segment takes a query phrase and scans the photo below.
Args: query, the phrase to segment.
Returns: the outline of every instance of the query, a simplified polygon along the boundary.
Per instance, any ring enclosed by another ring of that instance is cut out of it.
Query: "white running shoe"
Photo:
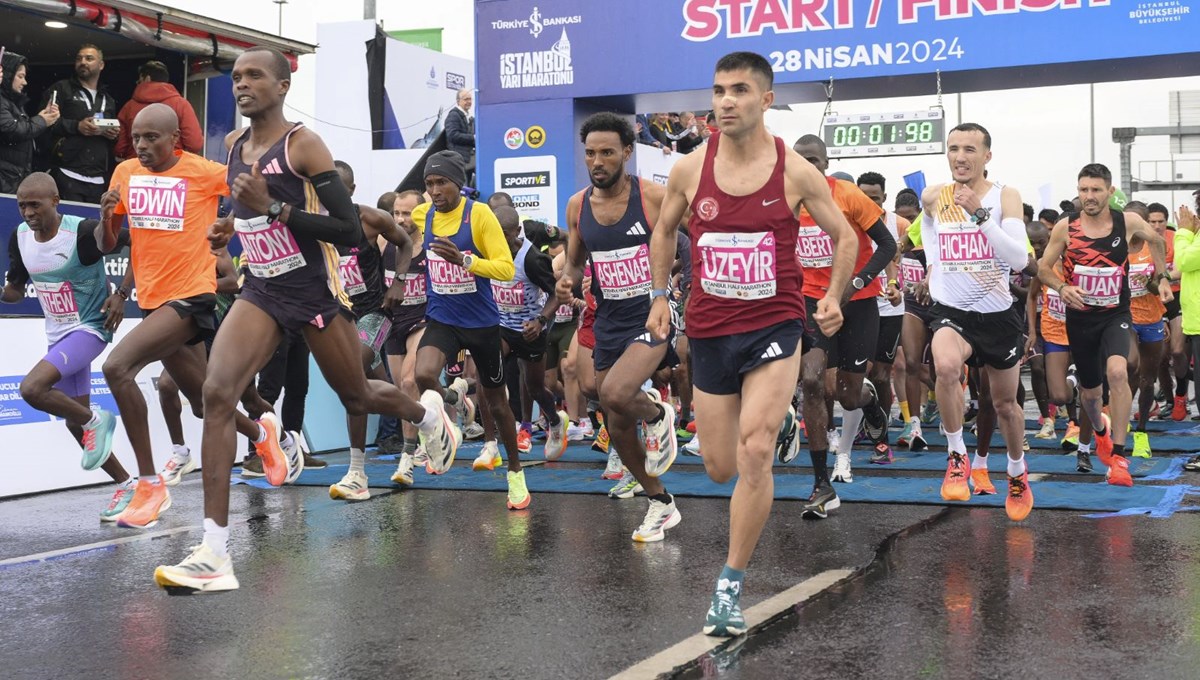
[[[547,432],[547,436],[544,451],[545,458],[549,461],[555,461],[562,457],[568,445],[569,429],[569,417],[565,411],[557,411],[559,422],[558,426],[550,426]]]
[[[499,450],[498,443],[493,440],[485,443],[479,456],[472,462],[472,471],[491,471],[504,464]]]
[[[485,434],[484,428],[476,422],[472,421],[468,421],[462,431],[463,440],[474,440],[482,438]]]
[[[405,486],[410,486],[414,483],[413,474],[415,463],[413,454],[406,453],[402,453],[395,473],[391,477],[391,482]]]
[[[370,499],[367,476],[362,472],[351,470],[338,482],[329,487],[330,498],[352,501],[360,501]]]
[[[581,420],[578,426],[580,428],[582,435],[585,439],[593,439],[596,435],[595,431],[589,419],[585,418]]]
[[[683,454],[698,457],[702,457],[700,449],[700,440],[697,433],[692,439],[683,446]]]
[[[649,398],[663,409],[665,415],[655,424],[643,421],[643,434],[646,453],[646,473],[652,477],[658,477],[667,472],[675,460],[678,450],[678,443],[674,429],[675,411],[671,405],[662,401],[657,390],[652,389],[645,392]]]
[[[173,566],[163,565],[157,567],[154,574],[156,584],[166,589],[181,588],[197,592],[212,592],[234,590],[240,586],[233,572],[231,557],[227,555],[219,557],[205,543],[193,547],[188,557],[178,564]]]
[[[602,476],[603,479],[614,480],[619,480],[622,478],[624,469],[620,458],[615,448],[610,446],[606,468]]]
[[[619,499],[629,499],[644,491],[643,487],[630,472],[626,469],[618,482],[612,487],[608,493],[610,498]]]
[[[289,472],[283,484],[292,484],[298,478],[305,468],[305,460],[304,456],[306,445],[304,444],[300,434],[294,431],[288,431],[284,437],[291,440],[286,446],[281,438],[281,447],[288,461],[289,468]]]
[[[839,453],[836,457],[836,460],[833,472],[830,477],[831,481],[847,483],[852,483],[853,479],[851,467],[851,460],[849,454],[843,454]]]
[[[649,499],[649,507],[642,524],[632,535],[633,540],[639,542],[655,542],[663,540],[666,530],[677,526],[682,519],[672,497],[671,503],[663,503],[654,499]]]
[[[568,433],[567,435],[568,441],[583,441],[587,436],[586,432],[581,425],[571,424],[568,428]]]
[[[413,462],[415,467],[423,468],[428,464],[429,460],[425,448],[423,444],[418,444],[413,454]]]
[[[167,462],[160,473],[164,483],[168,486],[175,486],[179,484],[183,476],[197,469],[197,462],[189,453],[181,454],[176,450]]]
[[[426,390],[419,401],[428,408],[433,409],[439,416],[435,423],[433,431],[428,434],[420,433],[420,439],[428,455],[428,470],[435,474],[443,474],[451,468],[462,436],[457,427],[445,413],[444,402],[440,393],[434,390]]]

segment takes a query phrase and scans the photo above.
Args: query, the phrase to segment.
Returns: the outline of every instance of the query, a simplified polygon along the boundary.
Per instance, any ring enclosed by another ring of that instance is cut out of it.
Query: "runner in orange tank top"
[[[1133,432],[1132,457],[1151,458],[1152,452],[1146,427],[1154,400],[1154,385],[1162,359],[1166,336],[1165,307],[1158,295],[1159,284],[1168,285],[1169,279],[1159,280],[1149,244],[1144,244],[1140,250],[1129,252],[1128,285],[1130,289],[1130,311],[1133,324],[1132,329],[1136,347],[1129,355],[1128,371],[1130,384],[1137,398],[1137,422]],[[1148,221],[1149,217],[1148,205],[1140,201],[1128,201],[1124,209],[1127,214],[1131,212]]]

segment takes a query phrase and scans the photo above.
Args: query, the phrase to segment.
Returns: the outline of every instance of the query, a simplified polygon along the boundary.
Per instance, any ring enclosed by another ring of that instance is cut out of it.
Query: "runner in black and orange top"
[[[286,329],[302,333],[323,376],[350,414],[381,413],[418,423],[434,465],[445,471],[453,460],[458,441],[439,399],[417,403],[388,382],[367,379],[362,369],[360,343],[347,311],[338,275],[335,245],[355,246],[363,237],[357,211],[334,167],[332,156],[318,135],[283,118],[283,103],[290,86],[290,65],[285,56],[272,48],[256,47],[244,51],[232,69],[233,93],[241,114],[249,119],[250,127],[228,134],[229,162],[225,175],[233,197],[232,216],[214,221],[208,230],[212,246],[225,246],[236,232],[241,241],[247,270],[241,294],[229,310],[214,341],[204,388],[205,417],[202,450],[204,490],[204,540],[180,564],[156,568],[155,579],[160,586],[203,591],[231,590],[239,587],[227,549],[230,473],[237,444],[232,425],[234,407],[244,387],[270,358]]]
[[[138,303],[146,318],[116,345],[102,368],[138,462],[139,478],[132,502],[116,521],[119,526],[146,528],[153,527],[172,502],[165,481],[155,473],[145,399],[135,378],[151,362],[161,361],[192,404],[201,404],[206,364],[202,352],[189,351],[186,346],[201,343],[216,327],[216,260],[205,237],[208,225],[216,218],[219,199],[229,194],[222,165],[174,148],[179,135],[177,115],[166,105],[152,104],[135,116],[131,134],[137,157],[121,163],[113,173],[110,190],[102,196],[101,210],[107,233],[100,249],[107,253],[116,247],[116,235],[127,215],[131,242],[131,261],[138,292]],[[231,412],[228,423],[253,441],[263,459],[282,463],[281,430],[273,414],[264,415],[259,425],[239,412]]]
[[[1156,281],[1170,281],[1166,272],[1164,240],[1138,216],[1108,207],[1113,190],[1110,171],[1102,164],[1089,164],[1080,171],[1077,185],[1083,213],[1065,216],[1055,227],[1040,266],[1041,283],[1056,290],[1066,304],[1066,327],[1081,392],[1081,404],[1095,429],[1097,456],[1109,469],[1106,476],[1110,484],[1128,486],[1133,484],[1124,455],[1125,424],[1131,400],[1127,369],[1132,319],[1130,315],[1129,253],[1150,245]],[[1119,414],[1115,432],[1103,410],[1102,384],[1107,377],[1111,413]],[[1174,298],[1168,284],[1159,287],[1159,297],[1164,303]],[[1062,261],[1062,277],[1054,269],[1054,265]]]
[[[772,71],[768,61],[756,53],[734,52],[716,63],[712,104],[721,130],[709,139],[706,150],[684,157],[671,169],[662,210],[652,238],[652,269],[655,294],[646,328],[661,341],[669,336],[671,313],[667,288],[675,255],[677,225],[688,210],[694,280],[686,312],[692,352],[697,434],[703,438],[705,471],[720,484],[738,476],[730,503],[729,547],[724,568],[718,578],[703,630],[711,636],[735,636],[747,629],[739,603],[745,571],[769,515],[774,493],[772,468],[777,439],[795,389],[804,335],[805,306],[803,292],[806,276],[795,255],[799,211],[803,206],[833,238],[831,270],[825,294],[814,306],[818,334],[836,335],[842,324],[840,300],[851,276],[858,245],[853,231],[831,199],[822,174],[765,129],[762,116],[774,100]]]
[[[873,383],[864,380],[870,360],[875,359],[879,330],[878,294],[880,290],[877,278],[896,254],[896,240],[884,222],[885,211],[852,182],[826,177],[825,182],[846,221],[854,227],[858,242],[854,274],[843,298],[850,298],[843,306],[844,324],[834,337],[821,334],[815,323],[816,304],[829,290],[834,251],[830,235],[805,210],[801,209],[797,254],[805,271],[804,290],[808,320],[806,331],[813,344],[802,360],[805,424],[814,474],[814,490],[803,511],[806,516],[824,518],[841,504],[830,481],[853,482],[850,460],[851,449],[859,428],[863,424],[881,462],[890,463],[892,454],[888,441],[888,414],[884,413]],[[806,134],[793,145],[796,152],[824,174],[828,169],[827,149],[821,138]],[[827,474],[827,450],[833,398],[843,406],[843,427],[833,475]],[[832,392],[829,388],[828,370],[837,370]]]

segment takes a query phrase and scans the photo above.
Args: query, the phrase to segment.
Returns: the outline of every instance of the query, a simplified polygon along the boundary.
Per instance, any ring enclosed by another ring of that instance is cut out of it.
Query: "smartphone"
[[[3,57],[6,51],[6,47],[4,46],[0,46],[0,62],[2,62]]]
[[[55,91],[52,91],[52,96],[50,102],[49,101],[50,106],[54,106],[56,105],[57,95],[57,90],[53,90]]]

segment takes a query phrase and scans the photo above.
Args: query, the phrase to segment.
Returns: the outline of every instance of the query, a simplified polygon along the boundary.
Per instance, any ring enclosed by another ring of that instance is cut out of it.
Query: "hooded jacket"
[[[125,159],[133,157],[136,153],[132,143],[131,133],[133,121],[137,114],[149,105],[155,103],[162,103],[172,108],[179,118],[180,140],[175,147],[198,155],[203,153],[204,139],[198,119],[192,107],[171,83],[151,81],[137,84],[132,99],[123,106],[117,116],[121,124],[120,134],[116,144],[115,153],[118,158]]]
[[[34,140],[47,129],[46,122],[39,116],[29,117],[25,108],[29,98],[23,93],[17,93],[12,88],[14,78],[19,67],[27,62],[26,58],[13,52],[6,52],[3,58],[4,77],[0,84],[0,193],[14,193],[23,178],[30,173],[34,148]]]
[[[51,165],[90,177],[103,177],[106,185],[113,166],[113,142],[103,136],[85,136],[78,131],[79,122],[98,113],[104,118],[115,118],[117,109],[115,100],[103,84],[99,84],[95,99],[76,77],[56,82],[44,92],[42,104],[43,108],[48,104],[53,93],[57,92],[57,103],[60,113],[60,120],[52,128]]]

